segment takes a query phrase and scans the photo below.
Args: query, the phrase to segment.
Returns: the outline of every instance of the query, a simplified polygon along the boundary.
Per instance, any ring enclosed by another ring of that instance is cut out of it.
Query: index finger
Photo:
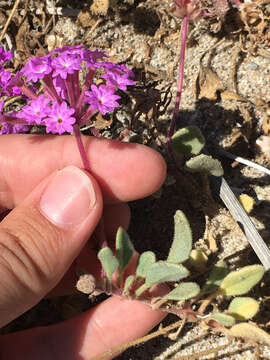
[[[0,140],[0,208],[12,208],[25,198],[30,191],[45,177],[54,171],[69,165],[83,167],[76,143],[75,137],[71,136],[13,135],[1,135]],[[102,139],[93,137],[83,136],[82,140],[89,158],[91,173],[98,181],[103,193],[105,203],[124,202],[134,200],[147,196],[157,190],[164,180],[166,172],[166,165],[162,157],[155,151],[143,145],[127,143],[111,140]]]

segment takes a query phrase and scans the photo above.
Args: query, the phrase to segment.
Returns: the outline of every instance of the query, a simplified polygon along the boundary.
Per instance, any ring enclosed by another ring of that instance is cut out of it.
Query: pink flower
[[[31,81],[36,82],[40,79],[42,79],[52,71],[52,69],[50,63],[50,59],[47,55],[43,57],[35,57],[30,60],[22,69],[22,74],[26,76],[27,81]]]
[[[103,84],[98,87],[95,85],[91,85],[91,91],[86,91],[86,101],[90,104],[92,109],[100,111],[100,113],[104,115],[108,112],[112,112],[115,108],[119,106],[118,102],[116,100],[120,99],[120,96],[116,95],[115,96],[115,91],[113,88],[109,88],[105,85]]]
[[[48,133],[50,132],[54,134],[60,134],[60,135],[66,132],[71,133],[73,132],[73,125],[76,121],[76,119],[77,118],[70,116],[74,114],[75,110],[72,108],[68,108],[67,103],[65,102],[60,103],[62,104],[54,103],[53,105],[48,116],[44,119],[44,122],[46,126],[46,132]]]
[[[20,112],[17,113],[17,117],[23,119],[29,124],[41,124],[43,119],[47,115],[49,107],[49,104],[50,100],[43,94],[31,101],[30,105],[27,105],[22,108]]]
[[[174,2],[172,9],[171,9],[173,14],[178,17],[183,18],[187,16],[190,20],[194,20],[201,16],[201,9],[198,0],[173,0]]]

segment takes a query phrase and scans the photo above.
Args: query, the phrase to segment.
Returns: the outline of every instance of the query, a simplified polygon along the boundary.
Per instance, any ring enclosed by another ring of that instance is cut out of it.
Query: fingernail
[[[91,210],[95,206],[96,198],[94,188],[90,179],[83,171],[73,166],[69,166],[57,172],[55,176],[51,179],[42,196],[40,202],[40,210],[50,221],[59,227],[66,229],[79,225],[87,218]]]

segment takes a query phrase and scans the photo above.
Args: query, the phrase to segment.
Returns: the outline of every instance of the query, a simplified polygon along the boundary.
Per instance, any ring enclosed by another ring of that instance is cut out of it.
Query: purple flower
[[[12,132],[12,128],[11,125],[4,121],[3,120],[4,117],[3,116],[2,112],[4,105],[4,101],[0,101],[0,135],[9,134]]]
[[[102,59],[107,56],[105,53],[105,51],[98,51],[100,50],[91,51],[87,49],[83,52],[83,59],[88,67],[95,66],[98,64],[97,61]]]
[[[104,116],[107,112],[112,112],[115,108],[119,106],[118,102],[116,100],[120,99],[120,96],[116,95],[115,96],[115,91],[113,88],[109,88],[105,85],[103,84],[98,87],[95,85],[91,85],[91,91],[86,91],[86,102],[88,102],[93,110],[97,110],[101,112]]]
[[[16,124],[12,126],[11,131],[12,134],[24,133],[28,131],[29,130],[28,126],[21,124]]]
[[[61,134],[73,132],[73,124],[85,124],[86,120],[92,117],[94,113],[98,111],[103,115],[119,106],[118,100],[121,97],[116,94],[116,89],[126,90],[127,86],[136,83],[129,78],[134,74],[124,65],[119,65],[103,60],[106,56],[105,51],[92,51],[82,44],[77,46],[66,46],[54,50],[46,56],[33,58],[19,71],[14,74],[4,69],[4,65],[11,60],[12,56],[11,52],[6,52],[0,46],[0,97],[4,95],[10,96],[21,95],[25,106],[21,106],[19,111],[1,114],[4,103],[0,102],[0,134],[24,132],[28,130],[27,125],[45,125],[47,133]],[[79,75],[82,68],[87,68],[83,78]],[[101,85],[96,86],[93,81],[101,81]],[[42,95],[36,95],[42,88]],[[39,81],[38,86],[34,83]],[[100,67],[102,71],[97,71]]]
[[[13,57],[13,53],[12,55],[11,51],[5,51],[3,47],[0,47],[0,64],[3,64],[10,61]]]
[[[116,72],[111,72],[101,75],[101,77],[107,80],[107,85],[124,91],[127,90],[127,85],[134,85],[137,83],[134,81],[129,79],[128,76],[129,75],[122,75]]]
[[[43,120],[47,115],[50,109],[49,104],[50,100],[43,94],[37,98],[31,101],[30,105],[28,105],[24,106],[21,110],[21,112],[17,113],[17,117],[23,119],[29,124],[41,124]]]
[[[65,82],[60,76],[57,76],[53,78],[53,84],[55,89],[57,93],[63,100],[67,98],[67,94]]]
[[[53,78],[59,75],[62,79],[66,79],[68,74],[72,74],[76,71],[82,70],[81,69],[81,65],[80,65],[82,60],[75,55],[66,53],[63,53],[57,57],[52,59],[52,66],[54,70],[53,74]]]
[[[0,121],[0,135],[9,134],[13,133],[12,132],[12,126],[6,122],[2,121],[4,122]]]
[[[46,56],[42,57],[35,57],[30,60],[21,70],[22,74],[26,76],[27,81],[31,81],[36,82],[40,79],[42,79],[52,71],[51,65],[50,62],[50,58],[49,56]]]
[[[80,56],[82,56],[82,53],[87,49],[86,46],[82,45],[76,45],[72,46],[62,46],[64,47],[54,49],[51,53],[52,54],[61,54],[65,53],[72,54],[76,54]]]
[[[49,114],[44,120],[44,122],[46,126],[46,132],[48,133],[50,132],[54,134],[58,133],[60,135],[66,132],[71,133],[73,132],[73,125],[76,121],[75,117],[70,116],[76,111],[72,108],[68,108],[66,102],[62,102],[61,104],[55,103],[53,105]]]
[[[103,62],[103,66],[107,73],[112,73],[110,72],[116,73],[120,75],[125,75],[129,77],[134,77],[134,72],[133,74],[132,70],[128,69],[125,64],[116,64],[109,62]]]

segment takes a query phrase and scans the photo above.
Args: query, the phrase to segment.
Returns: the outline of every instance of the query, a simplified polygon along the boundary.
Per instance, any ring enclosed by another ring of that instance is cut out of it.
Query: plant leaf
[[[230,327],[234,325],[235,323],[235,318],[233,316],[226,314],[218,312],[217,312],[210,314],[210,318],[213,319],[222,325],[226,327]]]
[[[229,296],[240,295],[247,293],[254,286],[261,280],[264,274],[264,267],[261,265],[251,265],[242,268],[238,271],[234,271],[227,275],[220,285],[219,291],[225,295]]]
[[[225,278],[228,273],[227,264],[223,261],[219,261],[214,267],[209,276],[202,290],[204,294],[208,293],[212,293],[216,291],[224,278]]]
[[[138,263],[136,270],[136,274],[138,278],[145,278],[148,269],[152,264],[156,262],[156,258],[155,254],[151,251],[147,251],[143,253],[142,253],[139,258]]]
[[[109,280],[111,280],[113,274],[117,268],[119,264],[118,260],[117,260],[112,251],[109,247],[103,247],[98,253],[98,258],[101,262],[103,270],[104,269]]]
[[[130,240],[129,236],[125,230],[121,227],[119,227],[116,236],[116,252],[117,258],[119,262],[119,269],[120,275],[128,265],[133,257],[134,249],[132,242]]]
[[[174,216],[174,235],[173,242],[168,255],[167,261],[173,263],[181,263],[188,259],[192,248],[192,234],[189,223],[185,215],[181,210],[177,210]]]
[[[253,298],[247,297],[235,297],[231,302],[228,309],[228,312],[238,320],[246,320],[250,319],[254,316],[256,315],[259,310],[259,303],[255,300]]]
[[[266,332],[255,325],[254,324],[246,323],[240,323],[235,325],[230,329],[228,330],[228,334],[236,337],[240,337],[257,341],[261,341],[270,345],[270,335]]]
[[[187,126],[187,127],[179,129],[179,130],[175,132],[171,139],[171,145],[174,151],[180,154],[182,154],[188,156],[197,155],[201,151],[205,144],[205,140],[200,130],[197,126]]]
[[[189,274],[189,272],[183,265],[179,264],[174,264],[163,261],[158,261],[150,266],[147,272],[145,284],[148,285],[153,285],[159,283],[174,281],[178,281],[183,278],[187,277]]]
[[[221,164],[219,160],[215,159],[210,156],[204,154],[200,154],[200,155],[194,157],[189,160],[185,163],[185,167],[187,171],[192,172],[203,172],[209,175],[218,176],[222,176],[224,172]]]
[[[175,301],[182,300],[186,300],[194,297],[198,295],[200,291],[200,289],[199,285],[193,282],[183,282],[179,285],[169,293],[163,297],[163,298],[171,300],[177,300]]]
[[[129,296],[129,289],[133,282],[134,282],[135,278],[135,276],[134,275],[130,275],[126,278],[123,291],[123,294],[127,296],[128,294]]]

